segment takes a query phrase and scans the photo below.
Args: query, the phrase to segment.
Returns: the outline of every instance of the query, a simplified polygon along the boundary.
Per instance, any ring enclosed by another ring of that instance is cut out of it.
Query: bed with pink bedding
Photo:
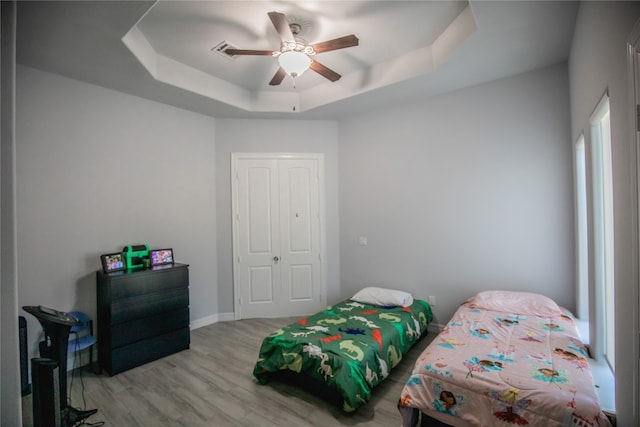
[[[587,350],[580,339],[572,315],[548,298],[534,293],[495,291],[486,291],[478,294],[461,305],[444,329],[417,359],[411,375],[403,389],[398,406],[403,420],[403,427],[412,427],[417,425],[428,426],[434,419],[453,426],[506,426],[523,425],[552,427],[563,426],[579,427],[612,426],[601,410],[589,367]]]

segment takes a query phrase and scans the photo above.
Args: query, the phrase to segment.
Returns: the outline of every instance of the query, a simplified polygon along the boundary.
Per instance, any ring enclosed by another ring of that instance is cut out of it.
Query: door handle
[[[281,259],[277,256],[274,256],[273,260],[276,262],[277,262]]]

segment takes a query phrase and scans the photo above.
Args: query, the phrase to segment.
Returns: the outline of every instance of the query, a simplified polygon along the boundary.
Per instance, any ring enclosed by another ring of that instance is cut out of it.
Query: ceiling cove
[[[301,113],[430,73],[439,67],[477,31],[476,19],[468,2],[348,2],[322,2],[159,2],[154,4],[122,38],[124,45],[156,81],[178,88],[247,112],[258,113]],[[289,77],[279,86],[269,86],[269,81],[278,67],[277,59],[268,57],[229,57],[216,51],[226,44],[235,49],[277,49],[281,41],[266,14],[274,11],[286,14],[289,23],[300,26],[298,35],[306,40],[320,41],[354,33],[359,39],[359,45],[349,49],[324,53],[319,60],[333,69],[339,69],[342,77],[334,83],[309,70],[295,79]]]

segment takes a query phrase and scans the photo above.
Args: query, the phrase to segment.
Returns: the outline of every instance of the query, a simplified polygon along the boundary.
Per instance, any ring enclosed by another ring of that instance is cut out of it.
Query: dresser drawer
[[[183,308],[178,310],[168,312],[153,316],[114,325],[111,329],[111,347],[115,348],[123,346],[169,332],[189,327],[189,308]]]
[[[188,288],[182,288],[164,292],[160,292],[119,300],[111,305],[110,310],[111,325],[152,316],[182,308],[188,307],[189,303],[189,297]]]
[[[182,350],[188,349],[190,344],[190,339],[189,328],[185,328],[165,334],[139,341],[126,346],[115,349],[112,352],[111,366],[105,367],[111,376],[132,368],[166,356]]]
[[[158,270],[145,270],[137,272],[134,274],[123,274],[112,278],[110,286],[111,300],[114,301],[121,299],[133,297],[150,293],[159,292],[177,288],[185,288],[189,286],[188,268],[184,267],[180,268],[167,269],[160,274]]]

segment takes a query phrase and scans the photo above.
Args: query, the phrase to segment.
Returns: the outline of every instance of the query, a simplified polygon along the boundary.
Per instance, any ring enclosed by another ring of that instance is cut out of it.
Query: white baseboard
[[[199,319],[191,320],[190,325],[190,330],[194,330],[196,329],[223,321],[231,321],[235,319],[234,313],[220,313],[208,316]]]
[[[231,312],[229,313],[223,313],[219,314],[219,321],[231,321],[235,320],[235,313]]]
[[[435,323],[430,323],[427,328],[428,332],[431,333],[438,334],[444,329],[445,325],[443,325]]]

